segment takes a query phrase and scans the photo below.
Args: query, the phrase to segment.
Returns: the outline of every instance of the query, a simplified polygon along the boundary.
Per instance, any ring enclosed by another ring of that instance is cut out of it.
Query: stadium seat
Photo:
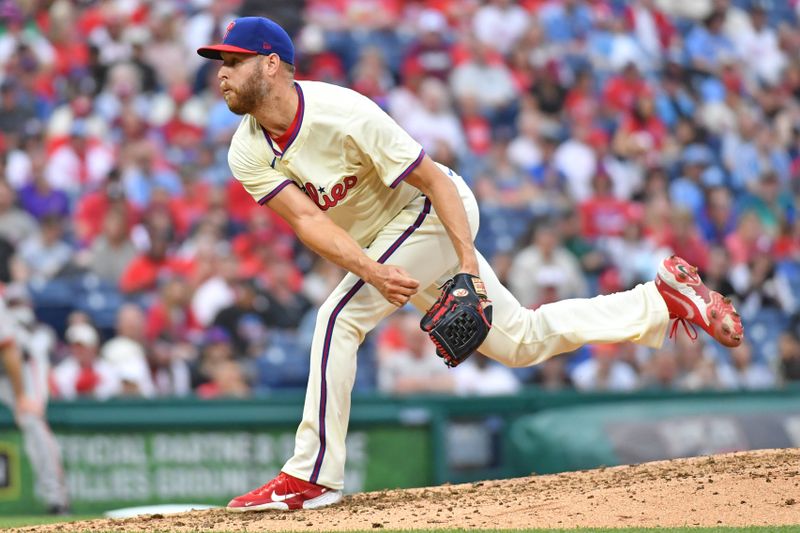
[[[294,334],[274,331],[270,334],[269,348],[256,361],[257,376],[256,385],[259,389],[294,389],[305,390],[309,372],[309,353],[301,349]]]
[[[60,337],[66,329],[67,316],[75,309],[75,305],[79,300],[79,295],[70,281],[62,278],[56,278],[51,280],[34,280],[29,283],[28,287],[36,316],[42,322],[52,327]]]

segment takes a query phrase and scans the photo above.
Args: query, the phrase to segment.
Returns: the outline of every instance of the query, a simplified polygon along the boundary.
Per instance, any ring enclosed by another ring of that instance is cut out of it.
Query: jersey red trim
[[[304,112],[304,96],[300,87],[299,84],[295,84],[295,88],[298,95],[298,106],[292,122],[287,130],[281,136],[274,138],[270,135],[269,137],[271,141],[278,145],[282,152],[285,152],[294,140],[299,132],[303,120]]]

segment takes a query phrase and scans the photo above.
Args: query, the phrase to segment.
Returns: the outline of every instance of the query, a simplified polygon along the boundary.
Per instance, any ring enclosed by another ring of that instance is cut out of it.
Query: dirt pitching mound
[[[107,519],[22,529],[21,531],[45,530],[69,533],[80,531],[296,531],[453,528],[542,528],[656,526],[706,526],[787,525],[800,523],[800,449],[747,452],[540,476],[420,489],[383,491],[348,496],[337,506],[316,511],[276,512],[233,514],[220,509],[163,516],[157,515],[120,520]]]

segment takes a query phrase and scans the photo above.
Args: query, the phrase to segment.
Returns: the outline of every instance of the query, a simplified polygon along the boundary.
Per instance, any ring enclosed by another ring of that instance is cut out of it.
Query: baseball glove
[[[482,343],[488,334],[491,327],[492,317],[492,307],[486,293],[484,285],[480,278],[466,273],[458,273],[441,287],[442,292],[438,300],[434,303],[421,320],[420,327],[429,334],[436,347],[437,355],[442,358],[447,366],[455,367],[471,355]]]

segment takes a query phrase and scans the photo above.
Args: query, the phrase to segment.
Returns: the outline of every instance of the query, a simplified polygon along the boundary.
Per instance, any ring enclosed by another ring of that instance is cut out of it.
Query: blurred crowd
[[[732,295],[745,323],[747,342],[735,350],[722,350],[703,334],[679,328],[660,351],[625,345],[589,347],[529,369],[506,369],[478,355],[451,372],[435,356],[415,311],[403,309],[368,337],[360,352],[356,390],[407,393],[498,394],[532,386],[592,390],[769,388],[800,379],[800,226],[795,207],[800,183],[800,4],[795,0],[291,0],[0,0],[0,280],[28,352],[40,353],[53,364],[49,387],[56,398],[195,395],[210,398],[305,387],[315,310],[341,278],[342,271],[303,249],[287,226],[268,209],[258,206],[231,176],[226,159],[229,140],[240,119],[227,110],[216,81],[217,64],[197,57],[196,47],[221,40],[226,25],[238,15],[265,15],[283,24],[295,39],[297,76],[349,86],[378,102],[436,159],[463,174],[479,198],[483,220],[476,244],[521,303],[532,308],[557,300],[623,290],[653,278],[660,259],[674,252],[699,266],[710,287]]]

